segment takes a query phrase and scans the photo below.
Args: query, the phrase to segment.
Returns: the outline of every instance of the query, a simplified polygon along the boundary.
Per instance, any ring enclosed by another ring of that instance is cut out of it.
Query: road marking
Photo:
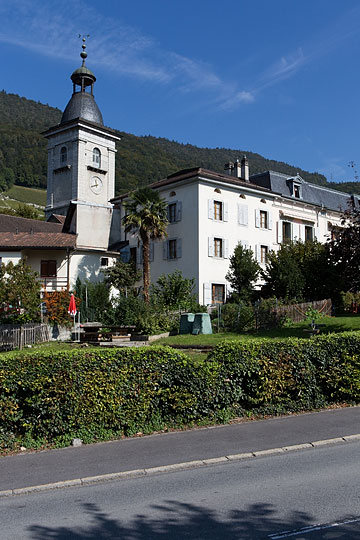
[[[297,530],[290,531],[286,531],[269,535],[268,538],[272,540],[279,540],[288,538],[298,536],[302,534],[306,534],[311,533],[315,531],[319,531],[341,526],[360,522],[360,518],[351,519],[347,520],[339,521],[333,523],[321,525],[321,524],[311,526],[302,528]]]
[[[275,448],[205,459],[179,463],[162,466],[125,471],[68,480],[38,485],[0,491],[0,498],[10,497],[16,495],[28,494],[34,492],[64,488],[117,480],[179,471],[194,468],[199,468],[227,462],[227,463],[239,460],[249,459],[253,459],[307,449],[315,449],[327,445],[351,442],[360,440],[360,434],[355,434],[346,436],[300,444],[292,445],[279,448]],[[276,540],[282,538],[287,538],[290,536],[269,536],[272,540]],[[301,532],[288,532],[279,534],[290,534],[294,537]],[[306,529],[301,529],[302,533]]]

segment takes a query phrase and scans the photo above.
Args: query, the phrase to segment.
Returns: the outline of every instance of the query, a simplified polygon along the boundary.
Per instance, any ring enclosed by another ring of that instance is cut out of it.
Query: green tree
[[[135,284],[141,277],[141,273],[136,270],[136,266],[131,262],[125,262],[120,259],[118,259],[114,265],[110,267],[103,271],[105,278],[105,282],[112,286],[122,294],[125,294],[134,288]]]
[[[330,260],[334,267],[337,274],[341,289],[345,291],[360,292],[360,208],[356,208],[352,206],[342,215],[342,224],[343,228],[337,230],[329,244],[330,256]]]
[[[160,239],[166,236],[166,228],[168,223],[167,216],[167,204],[165,200],[161,198],[158,192],[154,191],[148,187],[139,189],[131,194],[128,201],[124,202],[126,214],[123,219],[124,228],[127,233],[135,233],[142,243],[143,263],[143,282],[144,300],[149,303],[150,269],[150,240]]]
[[[172,273],[167,275],[164,274],[160,276],[155,284],[151,288],[151,299],[160,306],[162,306],[168,310],[184,309],[192,309],[192,307],[196,305],[196,298],[193,292],[195,284],[194,279],[184,278],[180,270],[176,270]]]
[[[38,279],[38,273],[32,270],[23,258],[19,263],[15,265],[11,262],[6,265],[2,264],[0,270],[0,302],[2,306],[2,318],[3,322],[7,319],[11,323],[21,322],[38,321],[40,317],[40,295],[41,285]]]
[[[235,248],[234,253],[229,258],[229,270],[226,276],[227,281],[231,284],[237,299],[248,301],[251,297],[255,285],[260,273],[260,266],[254,258],[252,250],[245,247],[239,242]]]

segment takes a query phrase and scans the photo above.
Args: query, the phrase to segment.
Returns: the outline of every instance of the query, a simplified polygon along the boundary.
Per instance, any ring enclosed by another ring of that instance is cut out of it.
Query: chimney
[[[244,155],[241,161],[241,178],[247,182],[249,182],[249,166],[247,157]]]
[[[233,176],[237,177],[235,178],[240,178],[241,176],[241,164],[239,160],[240,159],[237,159],[234,164],[234,171]]]
[[[233,175],[234,164],[231,162],[227,163],[226,163],[224,168],[226,172],[226,174],[231,175]]]

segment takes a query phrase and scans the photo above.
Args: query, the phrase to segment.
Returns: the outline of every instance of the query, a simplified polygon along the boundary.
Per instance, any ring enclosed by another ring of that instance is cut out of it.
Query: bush
[[[254,328],[255,320],[255,316],[253,307],[251,305],[244,302],[234,303],[236,304],[231,303],[225,304],[222,308],[222,321],[224,326],[226,330],[230,331],[239,332],[246,331]]]
[[[206,362],[199,362],[167,347],[155,347],[109,350],[98,349],[32,353],[4,353],[0,358],[0,448],[11,448],[24,443],[35,445],[44,442],[61,445],[69,444],[73,437],[79,437],[88,442],[125,434],[130,435],[139,431],[147,432],[167,426],[179,426],[196,422],[213,422],[240,415],[255,413],[275,414],[318,408],[330,403],[360,401],[360,336],[356,332],[315,337],[310,340],[301,339],[224,342],[215,348]]]

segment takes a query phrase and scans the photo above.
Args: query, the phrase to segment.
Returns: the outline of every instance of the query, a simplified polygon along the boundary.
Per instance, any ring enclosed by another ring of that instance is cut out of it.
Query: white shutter
[[[304,241],[305,239],[305,226],[300,224],[299,225],[299,240]]]
[[[257,262],[261,262],[261,246],[259,245],[255,245],[255,258]]]
[[[228,203],[224,202],[226,203],[223,203],[223,221],[226,222],[228,221]]]
[[[255,226],[258,228],[260,228],[260,211],[261,210],[257,209],[255,211]]]
[[[320,241],[320,231],[319,227],[315,227],[314,229],[314,233],[315,237],[314,240],[316,240]]]
[[[214,201],[213,199],[209,199],[208,202],[208,218],[214,220]]]
[[[179,237],[176,241],[176,254],[177,258],[181,258],[182,256],[182,239],[180,238]]]
[[[164,260],[168,259],[168,241],[164,241],[163,244],[163,258]]]
[[[271,230],[272,230],[273,226],[273,221],[271,212],[268,211],[267,213],[268,215],[268,229]]]
[[[226,260],[228,258],[229,250],[229,244],[228,239],[223,239],[223,245],[224,249],[223,256]]]
[[[301,225],[296,223],[293,224],[293,230],[292,228],[293,234],[293,238],[296,242],[297,239],[297,241],[301,239]]]
[[[240,225],[247,226],[248,224],[248,207],[249,206],[238,203],[238,224]]]
[[[208,237],[208,256],[210,257],[214,257],[214,238],[212,237]]]
[[[277,222],[277,241],[280,245],[283,241],[283,220],[282,222],[281,220]]]
[[[182,203],[181,201],[177,201],[176,204],[176,221],[181,221],[182,219]]]
[[[249,242],[246,240],[241,240],[240,242],[243,248],[248,249],[249,249]]]
[[[212,303],[212,296],[211,287],[211,283],[204,283],[203,286],[203,303],[204,305],[208,305]]]
[[[152,262],[153,262],[154,258],[154,242],[151,241],[150,243],[149,256],[149,261]]]

